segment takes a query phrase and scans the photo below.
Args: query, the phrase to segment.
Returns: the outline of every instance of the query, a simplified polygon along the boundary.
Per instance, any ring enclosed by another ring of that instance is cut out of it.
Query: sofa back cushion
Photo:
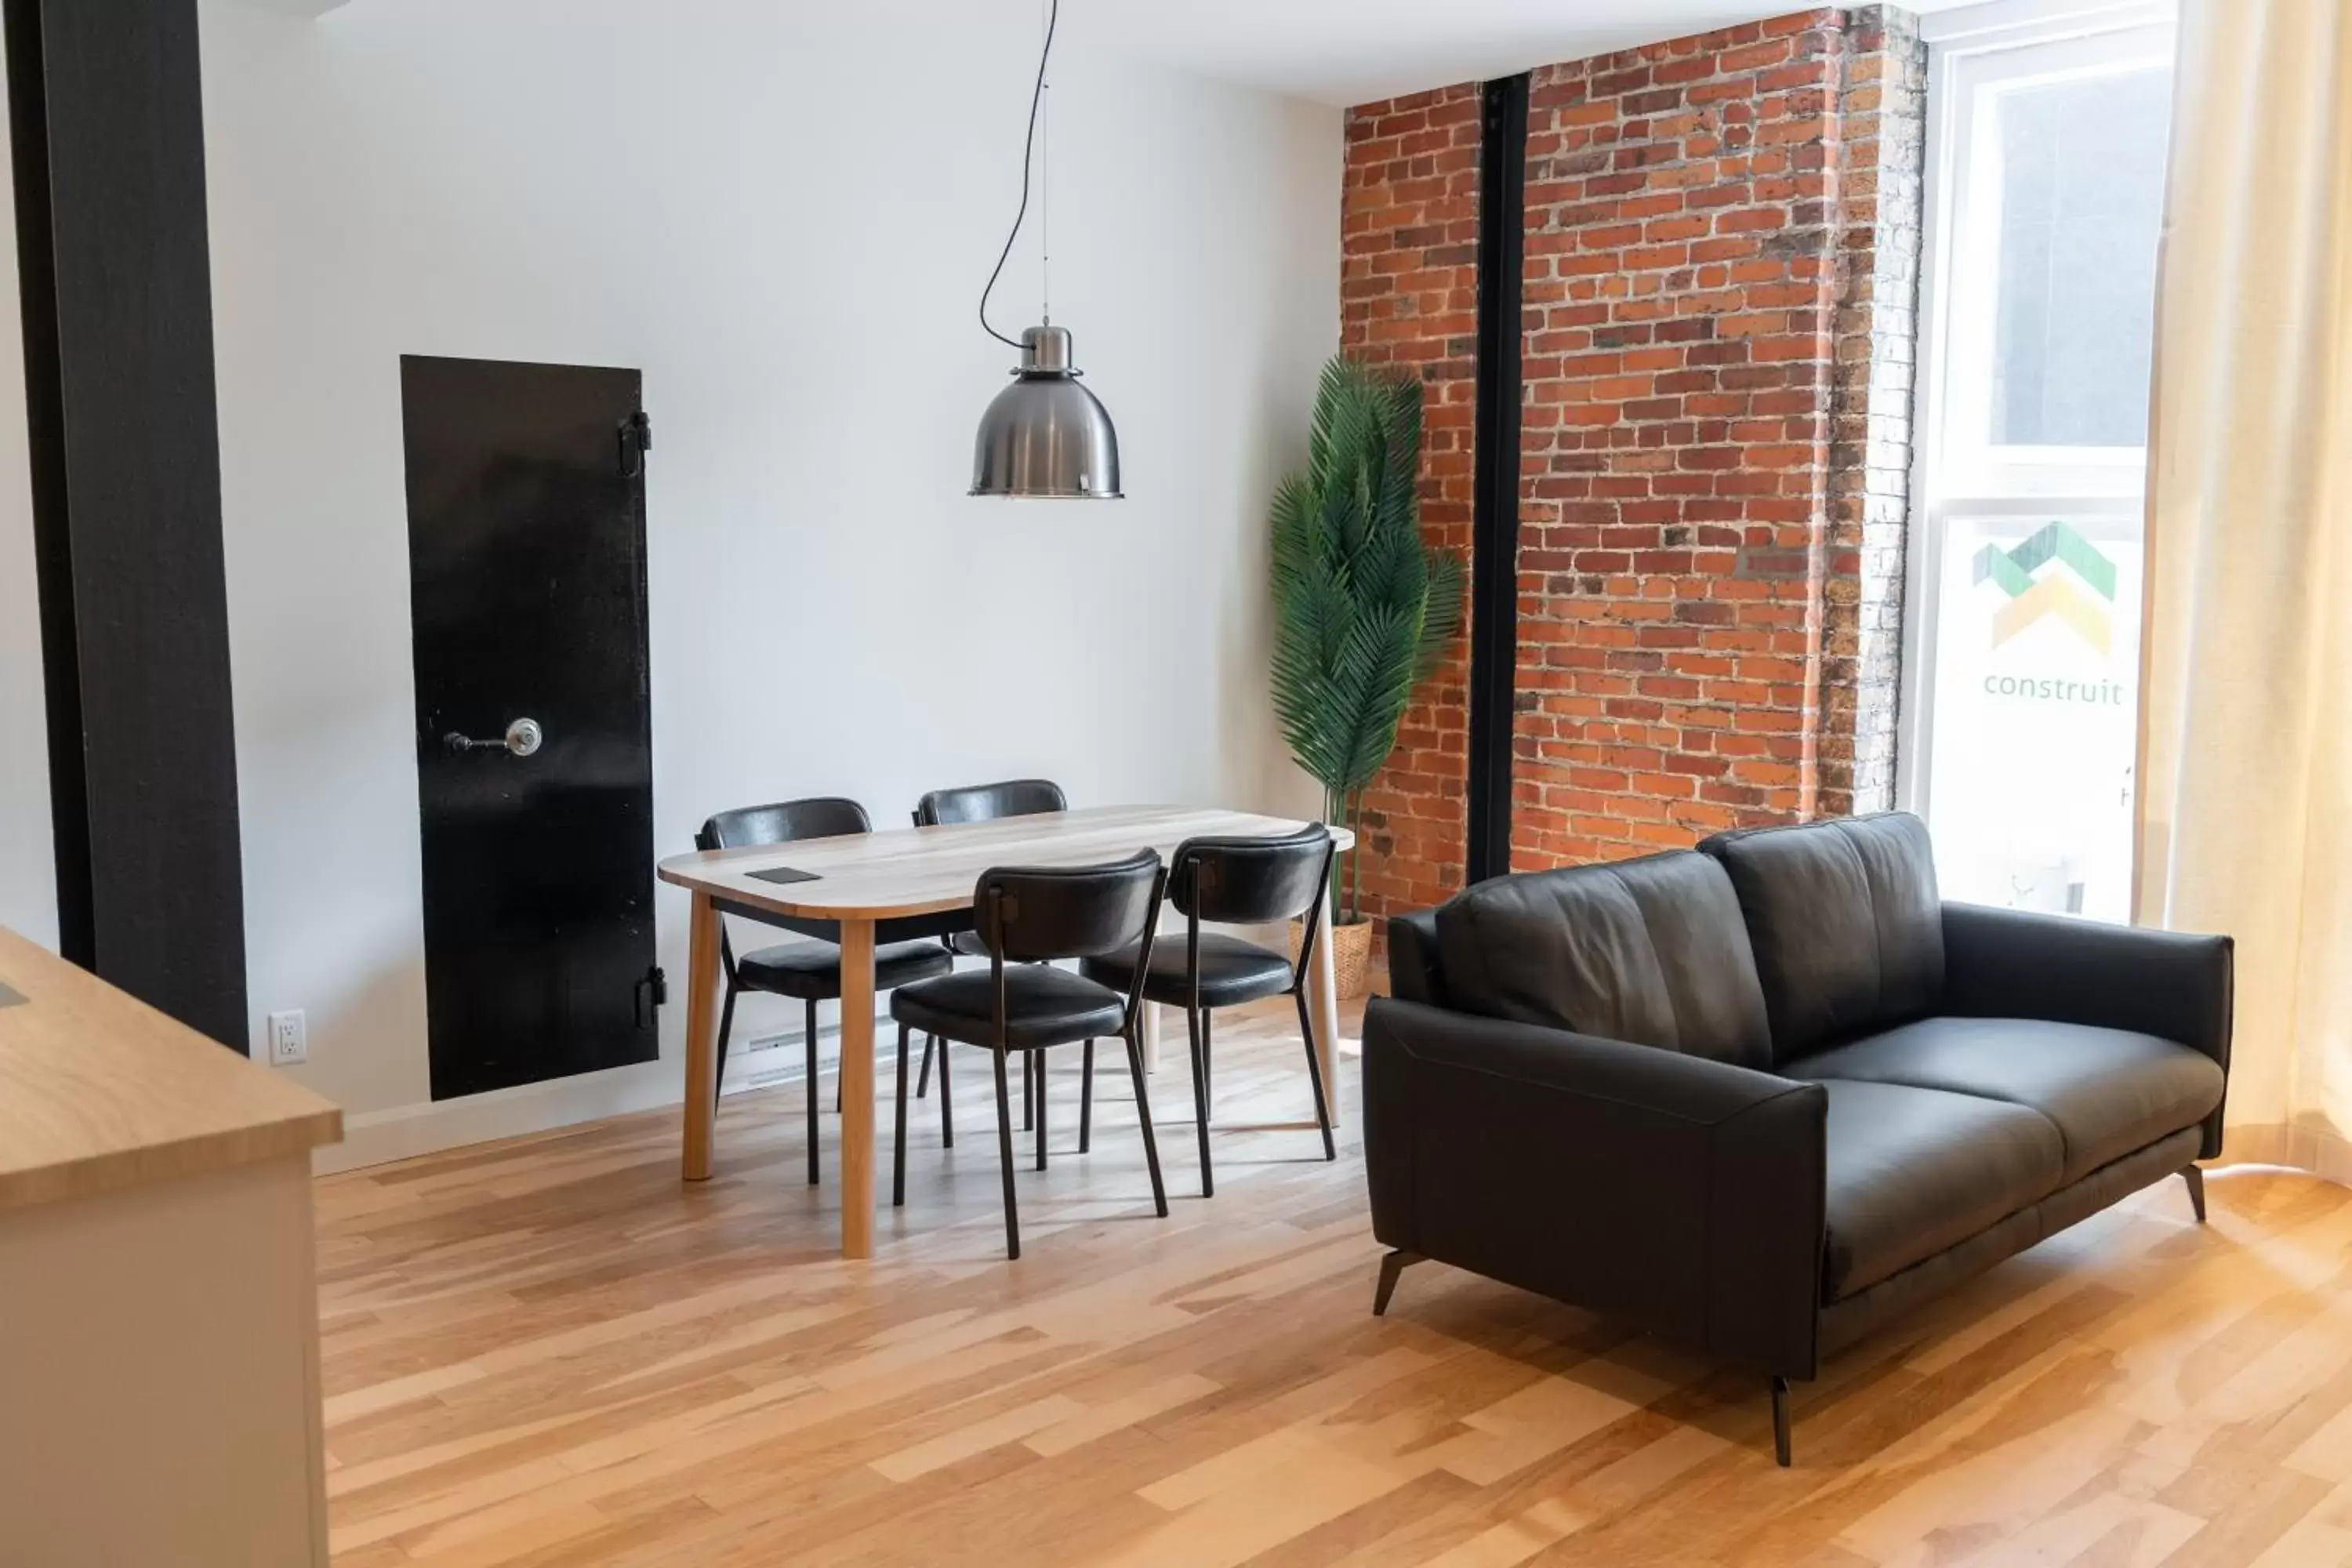
[[[1660,1047],[1749,1067],[1765,1067],[1771,1058],[1765,1006],[1738,902],[1722,868],[1706,856],[1683,851],[1612,864],[1505,877],[1478,884],[1439,908],[1435,921],[1445,995],[1457,1010]]]
[[[1923,1017],[1937,1010],[1945,983],[1941,908],[1927,827],[1907,812],[1886,814],[1717,835],[1699,847],[1726,868],[1742,910],[1769,1019],[1773,1062],[1781,1065],[1818,1049]]]

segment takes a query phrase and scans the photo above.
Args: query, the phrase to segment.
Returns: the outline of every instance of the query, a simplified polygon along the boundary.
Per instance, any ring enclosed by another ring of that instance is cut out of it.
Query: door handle
[[[527,757],[538,752],[544,742],[544,733],[537,721],[527,717],[515,720],[507,728],[502,737],[495,739],[474,739],[454,731],[444,734],[443,744],[452,752],[462,753],[478,751],[502,750],[519,757]]]

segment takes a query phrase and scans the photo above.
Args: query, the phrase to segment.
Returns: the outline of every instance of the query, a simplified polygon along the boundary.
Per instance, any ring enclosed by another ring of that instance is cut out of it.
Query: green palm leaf
[[[1459,557],[1424,543],[1417,518],[1423,394],[1416,377],[1377,371],[1340,356],[1329,361],[1321,374],[1309,433],[1307,467],[1278,485],[1270,508],[1270,578],[1276,609],[1271,681],[1276,713],[1295,759],[1326,790],[1329,814],[1355,826],[1360,796],[1389,758],[1414,686],[1439,667],[1460,629],[1465,575]],[[1351,893],[1341,918],[1359,916]]]
[[[1427,609],[1416,659],[1416,681],[1433,674],[1441,664],[1459,632],[1465,593],[1465,571],[1460,559],[1450,552],[1431,548],[1424,556],[1428,581]]]

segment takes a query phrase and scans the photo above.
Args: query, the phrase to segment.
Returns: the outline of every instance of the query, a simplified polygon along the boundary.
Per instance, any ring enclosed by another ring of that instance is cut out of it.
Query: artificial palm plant
[[[1296,762],[1324,786],[1326,821],[1358,827],[1364,791],[1390,755],[1412,690],[1436,668],[1459,627],[1463,594],[1463,564],[1453,553],[1426,545],[1419,527],[1417,489],[1423,409],[1419,379],[1368,367],[1341,355],[1324,367],[1314,410],[1307,469],[1284,479],[1272,500],[1271,574],[1276,618],[1271,683],[1275,708]],[[1334,869],[1333,905],[1339,923],[1361,921],[1360,855],[1352,855],[1345,879]]]

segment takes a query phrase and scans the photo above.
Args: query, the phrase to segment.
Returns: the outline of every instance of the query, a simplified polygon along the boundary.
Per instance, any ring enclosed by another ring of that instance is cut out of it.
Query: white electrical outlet
[[[270,1060],[274,1066],[304,1062],[307,1058],[306,1018],[302,1009],[270,1013],[268,1017],[268,1036]]]

